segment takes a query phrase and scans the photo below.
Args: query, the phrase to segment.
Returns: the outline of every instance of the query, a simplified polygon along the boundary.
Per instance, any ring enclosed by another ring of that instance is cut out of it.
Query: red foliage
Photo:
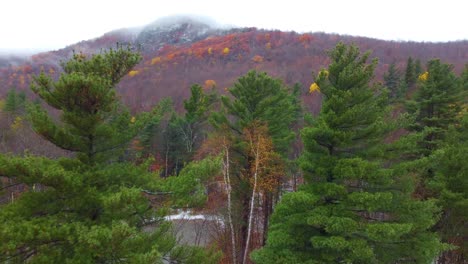
[[[378,57],[380,62],[376,70],[377,80],[381,80],[388,64],[395,61],[398,67],[403,68],[408,57],[419,58],[422,63],[436,56],[445,62],[454,64],[455,72],[460,73],[468,59],[468,41],[445,43],[426,43],[383,41],[374,39],[321,33],[307,34],[298,34],[293,32],[267,31],[251,28],[220,36],[215,36],[191,43],[166,45],[157,50],[143,50],[143,61],[135,69],[139,74],[132,77],[126,77],[119,86],[119,91],[125,103],[135,111],[148,109],[163,97],[173,97],[177,108],[181,108],[183,99],[189,97],[190,86],[194,83],[204,84],[205,80],[216,80],[216,86],[222,94],[224,88],[232,85],[237,78],[253,68],[267,72],[271,75],[283,79],[287,85],[302,83],[303,97],[309,110],[316,112],[320,105],[320,96],[308,95],[307,89],[313,81],[312,72],[317,72],[329,64],[329,59],[326,53],[339,41],[357,44],[362,50],[373,49],[372,56]],[[44,65],[46,72],[50,68],[59,69],[58,62],[70,57],[73,49],[78,51],[81,46],[88,52],[98,52],[105,45],[111,47],[116,44],[107,42],[122,41],[129,38],[118,32],[109,34],[97,39],[80,43],[62,50],[34,55],[30,63],[15,67],[0,68],[0,96],[4,95],[9,88],[14,87],[28,91],[32,75],[40,72],[40,66]],[[229,54],[223,55],[224,48],[229,48]],[[55,79],[59,72],[55,70]]]

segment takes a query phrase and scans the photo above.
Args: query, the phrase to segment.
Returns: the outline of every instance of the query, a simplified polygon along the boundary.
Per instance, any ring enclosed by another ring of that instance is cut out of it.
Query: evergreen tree
[[[212,106],[215,104],[218,99],[214,91],[208,92],[204,92],[202,87],[197,84],[191,86],[191,96],[183,102],[185,111],[185,115],[177,120],[174,124],[175,125],[184,145],[183,151],[189,156],[184,161],[189,161],[200,144],[206,132],[203,131],[208,120]]]
[[[414,64],[414,75],[415,77],[418,76],[423,73],[423,70],[422,65],[420,59],[416,59],[415,63]]]
[[[154,142],[159,130],[160,130],[160,126],[162,122],[168,114],[172,114],[174,112],[172,99],[168,98],[163,98],[165,99],[160,100],[157,106],[157,111],[158,115],[154,115],[153,118],[146,123],[138,138],[138,142],[141,149],[141,154],[145,157],[149,156],[157,151]]]
[[[237,249],[237,259],[245,260],[246,252],[250,252],[250,248],[246,249],[249,230],[253,230],[249,224],[254,207],[259,203],[252,203],[252,193],[256,193],[253,182],[255,177],[265,178],[272,174],[266,170],[261,170],[261,175],[255,174],[255,159],[252,155],[251,145],[246,137],[246,131],[250,131],[258,137],[262,136],[271,140],[271,147],[268,152],[268,157],[279,155],[278,162],[282,162],[281,157],[286,158],[291,142],[294,138],[295,134],[291,128],[298,117],[300,112],[300,107],[298,103],[298,94],[299,90],[297,86],[293,89],[284,86],[281,80],[272,78],[265,73],[259,73],[251,71],[244,76],[240,77],[233,87],[228,90],[232,97],[225,96],[221,97],[222,105],[221,111],[213,114],[212,123],[217,130],[224,134],[227,138],[231,138],[230,148],[231,154],[230,159],[232,164],[228,173],[232,176],[233,202],[236,206],[238,218],[232,222],[241,224],[235,227],[237,236],[240,240]],[[279,185],[274,190],[265,193],[262,197],[260,204],[265,206],[262,211],[264,223],[268,223],[269,215],[273,207],[274,201]],[[262,228],[266,233],[266,225]],[[265,130],[265,135],[259,132]]]
[[[191,161],[195,152],[200,146],[205,137],[207,130],[207,123],[211,109],[217,100],[217,95],[212,91],[206,93],[200,85],[196,84],[191,86],[191,96],[183,102],[184,104],[185,114],[181,115],[172,110],[167,120],[167,124],[163,130],[163,141],[161,150],[165,153],[161,153],[167,162],[164,174],[169,175],[173,174],[177,175],[184,165]]]
[[[466,64],[463,72],[461,76],[462,84],[462,89],[464,93],[467,93],[468,91],[468,64]]]
[[[131,123],[130,113],[119,103],[114,87],[130,70],[140,59],[139,55],[123,49],[116,49],[104,54],[95,55],[89,60],[82,54],[75,54],[73,58],[62,65],[64,72],[57,81],[53,81],[50,77],[42,73],[34,79],[32,90],[50,106],[62,111],[61,118],[63,125],[55,123],[39,105],[31,106],[30,112],[32,124],[36,132],[59,147],[77,153],[81,161],[89,164],[105,161],[119,150],[123,151],[129,142],[134,136],[142,121]]]
[[[408,163],[419,180],[414,196],[422,199],[437,198],[442,209],[442,217],[435,228],[446,242],[464,246],[460,243],[461,236],[466,233],[463,221],[459,220],[465,216],[462,212],[466,210],[463,205],[465,199],[458,188],[464,186],[464,182],[459,175],[464,173],[462,164],[463,156],[459,151],[463,151],[465,147],[463,143],[465,123],[461,123],[463,112],[463,105],[466,100],[466,95],[463,90],[463,74],[460,80],[454,73],[451,65],[441,63],[437,58],[428,62],[427,71],[419,76],[418,89],[413,99],[407,102],[407,109],[414,119],[408,128],[413,133],[401,139],[410,143],[407,157]],[[444,252],[440,258],[442,262],[450,263],[459,261],[453,259],[463,259],[463,254],[467,254],[462,250]],[[455,233],[454,228],[458,227]]]
[[[24,113],[26,101],[26,97],[24,92],[18,92],[14,89],[10,89],[7,93],[7,94],[4,105],[2,110],[8,113],[10,113],[14,115],[19,115],[23,113]]]
[[[468,235],[468,164],[466,161],[468,160],[468,115],[466,112],[459,125],[451,126],[448,131],[446,139],[443,146],[430,157],[429,162],[434,164],[434,178],[429,181],[429,188],[435,193],[439,203],[443,209],[443,213],[439,222],[436,227],[443,240],[458,247],[457,249],[445,252],[439,257],[439,263],[466,263],[468,260],[468,242],[466,238]]]
[[[405,77],[404,79],[408,88],[411,88],[415,83],[417,79],[417,76],[415,70],[415,64],[411,56],[407,59],[407,63],[405,73]]]
[[[145,113],[132,118],[117,99],[114,86],[140,60],[140,56],[128,49],[119,48],[88,58],[80,54],[63,64],[64,71],[58,80],[54,81],[43,73],[34,79],[33,91],[37,94],[50,106],[60,111],[60,121],[56,121],[39,105],[31,105],[29,109],[30,119],[35,130],[46,139],[63,149],[71,151],[78,158],[63,158],[55,160],[32,156],[18,157],[0,154],[0,174],[28,187],[16,202],[3,206],[0,210],[0,262],[11,263],[163,263],[163,259],[185,263],[216,262],[216,255],[206,254],[198,248],[179,247],[168,223],[163,221],[162,214],[154,209],[146,195],[175,192],[172,181],[164,181],[148,171],[148,162],[137,166],[127,162],[116,162],[129,142],[155,113]],[[154,224],[154,231],[144,233],[143,229],[149,222]],[[198,188],[193,181],[187,187]]]
[[[296,85],[293,90],[284,86],[281,80],[272,78],[265,73],[258,73],[254,71],[250,71],[244,76],[240,77],[234,85],[229,91],[233,98],[225,96],[221,97],[222,104],[226,112],[222,112],[214,115],[212,124],[218,128],[226,123],[236,134],[242,134],[243,129],[251,125],[254,121],[258,121],[266,123],[276,151],[284,155],[288,152],[289,144],[294,137],[294,132],[289,129],[292,124],[297,120],[300,112],[300,106],[298,103],[299,89]],[[235,117],[233,121],[228,120],[229,116]]]
[[[325,97],[320,114],[311,126],[304,128],[302,134],[305,150],[302,160],[306,183],[298,192],[286,194],[276,208],[272,217],[266,246],[252,255],[255,263],[428,263],[441,251],[441,244],[435,234],[427,231],[435,222],[434,213],[438,210],[432,201],[416,201],[411,198],[410,178],[406,175],[399,175],[402,171],[384,167],[383,160],[378,156],[378,150],[389,128],[386,94],[379,86],[369,87],[377,61],[367,64],[369,53],[361,55],[358,48],[354,46],[348,47],[341,43],[330,52],[331,62],[328,69],[320,71],[316,84]]]
[[[423,133],[424,137],[420,144],[419,152],[424,156],[430,155],[437,147],[443,139],[449,125],[454,124],[461,109],[461,87],[460,82],[453,72],[451,65],[441,63],[437,58],[428,62],[427,67],[428,71],[419,76],[418,89],[413,99],[407,102],[407,108],[410,113],[414,115],[415,121],[409,128],[412,131]]]
[[[388,72],[384,74],[384,76],[385,86],[389,89],[390,93],[390,98],[393,99],[400,97],[402,92],[400,89],[400,85],[401,79],[400,74],[397,68],[395,63],[391,63],[389,67]]]

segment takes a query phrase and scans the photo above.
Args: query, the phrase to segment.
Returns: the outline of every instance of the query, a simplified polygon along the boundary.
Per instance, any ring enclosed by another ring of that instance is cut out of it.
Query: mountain
[[[376,39],[321,33],[308,33],[304,34],[248,28],[223,28],[206,21],[187,17],[173,17],[156,21],[142,28],[121,29],[107,33],[98,38],[80,42],[59,50],[34,55],[29,60],[12,63],[0,61],[0,98],[12,87],[27,90],[32,76],[43,70],[58,77],[60,69],[60,61],[67,60],[75,51],[87,54],[95,53],[110,47],[115,47],[116,43],[129,44],[139,49],[143,56],[143,60],[119,85],[119,91],[123,100],[135,111],[148,109],[163,97],[171,96],[179,108],[183,99],[188,97],[191,84],[198,83],[208,88],[214,85],[222,92],[228,87],[241,75],[252,69],[263,71],[282,79],[288,84],[301,83],[303,96],[311,111],[317,112],[320,106],[320,94],[307,94],[308,88],[313,81],[314,74],[329,63],[326,51],[334,47],[337,42],[354,43],[364,50],[373,50],[372,56],[379,58],[379,64],[376,71],[376,81],[382,80],[383,74],[394,61],[402,72],[409,56],[420,60],[423,64],[431,58],[439,58],[444,62],[453,64],[456,72],[460,72],[468,61],[468,40],[443,43],[407,42],[385,41]]]
[[[23,64],[27,62],[27,58],[28,57],[24,56],[9,54],[0,54],[0,68],[3,68],[13,66],[18,66]]]

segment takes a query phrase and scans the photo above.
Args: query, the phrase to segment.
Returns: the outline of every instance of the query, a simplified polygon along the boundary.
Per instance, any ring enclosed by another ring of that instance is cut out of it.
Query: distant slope
[[[313,72],[317,72],[329,63],[326,51],[330,49],[339,41],[356,44],[363,50],[373,50],[372,56],[380,58],[376,74],[377,80],[381,80],[390,63],[396,62],[402,71],[409,56],[420,59],[423,64],[431,58],[439,58],[444,62],[453,64],[458,73],[468,61],[468,41],[462,41],[443,43],[426,43],[385,41],[374,39],[321,33],[299,34],[292,32],[269,31],[250,28],[220,29],[189,18],[180,18],[170,23],[153,23],[141,29],[124,29],[108,33],[97,39],[81,42],[61,50],[38,54],[32,57],[29,62],[18,65],[9,65],[0,68],[0,96],[4,95],[6,90],[12,87],[27,89],[32,76],[42,70],[58,76],[59,62],[68,59],[74,51],[89,54],[111,47],[115,47],[116,43],[131,44],[140,49],[144,58],[132,74],[124,79],[118,87],[124,101],[134,110],[148,109],[163,97],[172,96],[179,107],[182,100],[189,96],[189,86],[195,82],[204,85],[207,80],[213,80],[220,92],[229,86],[241,75],[252,69],[263,71],[282,79],[290,85],[297,82],[302,84],[304,97],[311,110],[315,112],[319,109],[319,95],[308,95],[307,90],[313,79]],[[214,82],[208,81],[206,86],[211,86]]]

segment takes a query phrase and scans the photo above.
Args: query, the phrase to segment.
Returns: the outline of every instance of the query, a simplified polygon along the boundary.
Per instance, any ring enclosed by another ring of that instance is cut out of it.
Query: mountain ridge
[[[395,62],[402,71],[406,60],[410,56],[424,63],[435,56],[447,63],[453,64],[456,71],[460,72],[468,61],[468,40],[440,43],[387,41],[370,38],[321,33],[307,33],[285,32],[277,30],[265,30],[254,28],[222,28],[189,18],[180,17],[173,23],[166,21],[156,21],[143,27],[114,30],[94,39],[79,42],[58,50],[36,54],[26,61],[0,67],[0,97],[4,96],[7,90],[13,87],[27,91],[33,75],[43,70],[57,77],[60,70],[60,62],[70,58],[75,51],[90,54],[113,47],[118,43],[135,47],[141,52],[143,59],[135,68],[132,74],[123,79],[118,88],[124,102],[136,111],[149,108],[160,99],[168,96],[173,97],[176,104],[180,106],[183,99],[188,97],[190,84],[199,83],[208,88],[214,85],[221,93],[241,75],[252,69],[266,72],[275,77],[283,79],[286,84],[301,83],[303,97],[309,104],[316,105],[311,111],[318,111],[320,96],[307,94],[308,87],[313,81],[314,73],[327,66],[328,62],[326,51],[331,49],[337,42],[354,43],[362,50],[373,50],[372,56],[380,59],[376,72],[377,80],[382,80],[383,73],[387,70],[389,64]]]

